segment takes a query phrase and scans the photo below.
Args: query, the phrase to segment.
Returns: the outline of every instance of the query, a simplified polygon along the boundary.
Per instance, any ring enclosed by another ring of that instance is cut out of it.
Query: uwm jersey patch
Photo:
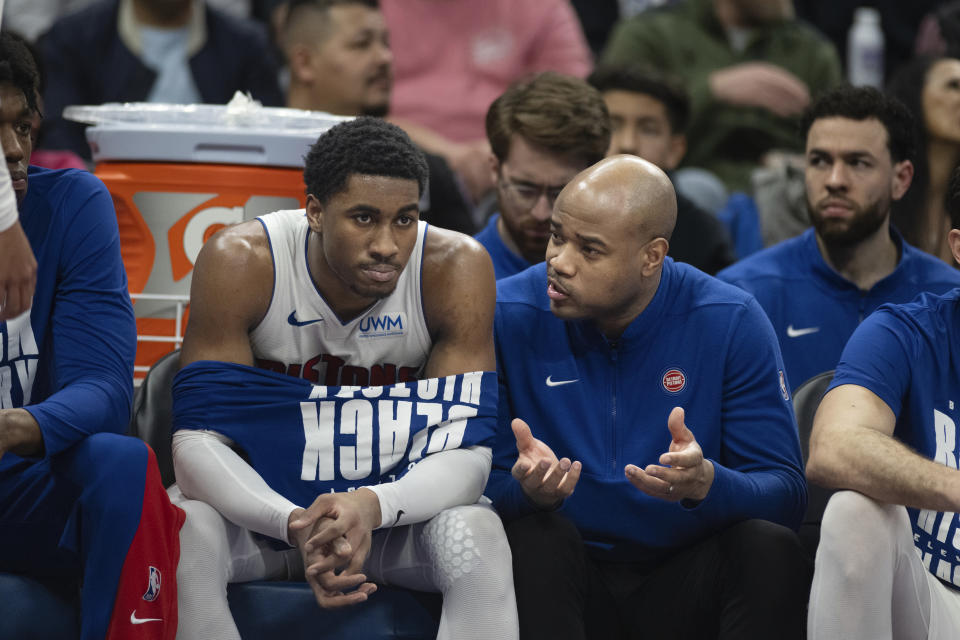
[[[195,362],[184,368],[174,379],[174,429],[203,429],[219,432],[233,440],[248,456],[253,467],[273,489],[297,504],[309,504],[319,493],[346,490],[398,479],[425,456],[442,451],[477,445],[492,446],[497,411],[497,380],[494,372],[478,372],[383,386],[318,386],[284,375],[231,363]]]

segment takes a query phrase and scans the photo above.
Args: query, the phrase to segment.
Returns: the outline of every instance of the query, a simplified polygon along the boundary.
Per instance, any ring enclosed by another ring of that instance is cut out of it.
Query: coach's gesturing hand
[[[290,528],[290,539],[296,542],[303,558],[306,577],[320,606],[324,608],[342,607],[365,601],[376,589],[376,585],[366,581],[366,577],[361,571],[370,549],[372,531],[380,525],[381,517],[378,497],[370,490],[363,488],[353,492],[320,495],[309,508],[291,515]]]
[[[514,419],[511,424],[517,444],[518,458],[511,471],[512,475],[520,484],[530,501],[543,510],[554,508],[564,499],[572,494],[580,475],[582,464],[578,461],[571,462],[569,458],[558,459],[550,447],[540,440],[534,438],[528,425],[522,419]]]

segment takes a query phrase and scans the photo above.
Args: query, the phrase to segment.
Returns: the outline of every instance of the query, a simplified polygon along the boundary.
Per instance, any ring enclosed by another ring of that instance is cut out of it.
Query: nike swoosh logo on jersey
[[[295,315],[297,311],[293,310],[287,319],[289,324],[294,326],[301,327],[310,325],[319,322],[323,322],[323,316],[312,320],[304,321],[298,321]]]
[[[795,338],[814,333],[819,331],[821,327],[810,327],[798,329],[795,329],[792,325],[788,325],[786,332],[788,337]]]
[[[567,380],[555,381],[552,380],[552,376],[548,376],[545,382],[548,387],[553,387],[560,386],[577,382],[578,379]]]
[[[134,609],[131,613],[130,620],[131,624],[137,625],[149,622],[156,621],[163,621],[159,618],[137,618],[136,614]]]

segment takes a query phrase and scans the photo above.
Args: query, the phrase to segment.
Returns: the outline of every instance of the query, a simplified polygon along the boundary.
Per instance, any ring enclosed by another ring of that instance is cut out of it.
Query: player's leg
[[[285,579],[300,567],[291,567],[290,563],[302,563],[296,549],[280,551],[272,549],[264,540],[228,521],[211,506],[203,502],[185,499],[175,485],[170,490],[171,500],[186,512],[186,519],[180,533],[181,562],[177,570],[177,580],[179,587],[179,628],[176,636],[178,640],[200,640],[214,638],[221,640],[240,639],[239,634],[230,611],[227,596],[227,585],[231,582],[243,582],[262,579]]]
[[[811,593],[808,622],[809,639],[851,638],[896,638],[900,640],[927,639],[930,619],[931,595],[928,575],[913,544],[912,531],[905,508],[878,502],[853,491],[841,491],[832,496],[824,513]]]
[[[370,555],[364,569],[370,579],[381,584],[393,585],[443,594],[443,603],[438,638],[462,640],[495,638],[506,640],[518,638],[516,606],[513,590],[510,551],[499,515],[488,505],[476,504],[448,509],[425,522],[375,532]]]
[[[162,486],[155,456],[145,443],[135,438],[109,433],[100,433],[90,436],[52,459],[51,466],[54,475],[77,488],[79,493],[73,526],[67,526],[61,545],[79,547],[83,569],[81,638],[120,640],[126,638],[173,639],[177,622],[177,596],[174,575],[179,555],[178,531],[184,514],[171,504]]]

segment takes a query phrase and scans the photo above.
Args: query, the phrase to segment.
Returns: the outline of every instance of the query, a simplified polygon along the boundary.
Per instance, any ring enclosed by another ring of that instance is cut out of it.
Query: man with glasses
[[[582,80],[553,72],[544,72],[514,84],[491,104],[486,117],[486,131],[492,149],[491,168],[496,189],[498,212],[491,217],[486,227],[475,237],[487,250],[493,261],[496,278],[500,279],[517,273],[543,260],[550,232],[549,222],[554,202],[562,189],[576,174],[603,158],[609,145],[611,128],[607,109],[599,92]]]

